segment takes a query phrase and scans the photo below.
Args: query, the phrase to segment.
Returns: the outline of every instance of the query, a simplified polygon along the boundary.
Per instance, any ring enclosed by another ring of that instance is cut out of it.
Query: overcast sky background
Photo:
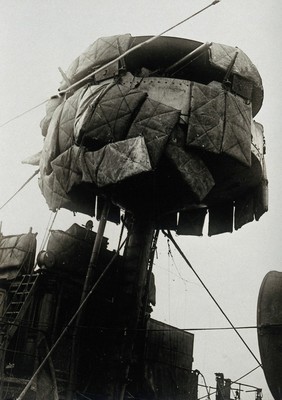
[[[281,195],[281,162],[282,142],[281,125],[282,3],[276,0],[261,1],[255,0],[222,0],[219,4],[173,30],[167,35],[188,38],[204,42],[211,41],[239,47],[246,53],[257,67],[263,80],[265,95],[263,107],[255,119],[264,125],[267,149],[266,159],[269,183],[269,211],[257,222],[250,223],[235,233],[211,237],[177,237],[178,241],[188,258],[235,326],[252,326],[256,324],[256,306],[259,289],[263,278],[269,270],[282,270],[281,236],[282,230]],[[75,58],[99,37],[127,33],[134,35],[156,35],[210,3],[203,0],[146,0],[140,1],[130,0],[0,0],[0,106],[0,125],[17,115],[39,104],[57,92],[61,78],[58,67],[65,70]],[[155,269],[157,283],[157,305],[153,317],[182,328],[227,327],[227,323],[195,277],[171,246],[173,258],[169,257],[166,239],[160,238]],[[42,106],[0,128],[0,206],[31,176],[36,168],[20,163],[26,157],[39,151],[43,144],[39,124],[45,113],[46,107]],[[258,365],[233,331],[195,332],[194,366],[204,374],[208,385],[215,386],[214,372],[223,372],[225,377],[235,380]],[[50,212],[40,192],[35,179],[0,212],[0,219],[3,223],[3,234],[25,233],[31,226],[38,235],[39,248],[50,216]],[[67,229],[73,222],[85,223],[88,216],[78,215],[62,210],[55,222],[54,229]],[[264,388],[264,399],[271,399],[261,368],[257,370],[241,382]],[[259,358],[256,329],[242,330],[242,335]],[[109,223],[106,234],[113,240],[114,248],[119,228]],[[242,393],[242,399],[255,399],[255,393]]]

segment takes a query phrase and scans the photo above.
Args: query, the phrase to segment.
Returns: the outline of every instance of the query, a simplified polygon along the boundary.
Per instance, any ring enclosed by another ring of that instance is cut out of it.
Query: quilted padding
[[[51,99],[47,107],[47,114],[41,125],[45,139],[40,161],[40,188],[50,208],[55,211],[61,207],[94,215],[95,204],[107,197],[114,205],[133,213],[139,212],[154,218],[158,227],[171,226],[180,233],[201,235],[205,212],[210,209],[209,235],[232,231],[234,222],[235,230],[254,218],[258,219],[267,209],[267,181],[264,163],[264,139],[262,126],[253,121],[253,97],[260,86],[260,96],[257,101],[256,108],[261,105],[262,88],[259,74],[246,55],[236,48],[215,44],[210,45],[206,68],[213,68],[217,75],[211,74],[214,79],[197,82],[162,75],[160,70],[156,74],[140,64],[143,56],[137,59],[125,57],[121,63],[116,59],[132,46],[130,34],[99,39],[73,62],[66,74],[68,82],[63,83],[61,90],[77,82],[70,90],[61,92],[61,97]],[[235,77],[230,84],[213,80],[229,71],[230,66]],[[94,77],[93,72],[110,61],[114,61],[111,67],[107,66]],[[92,73],[85,84],[79,80]],[[246,91],[239,89],[245,81],[248,85]],[[236,208],[235,221],[230,216]],[[139,70],[132,71],[136,61]],[[126,73],[127,61],[131,66]],[[191,229],[187,226],[191,217]],[[114,219],[119,221],[119,212]],[[177,220],[178,211],[181,218]]]
[[[119,35],[108,37],[104,37],[97,40],[86,49],[80,56],[75,59],[66,72],[66,75],[71,83],[74,83],[79,80],[83,78],[88,74],[102,65],[114,59],[124,53],[128,48],[131,37],[130,33],[123,35]],[[63,89],[67,87],[67,83],[64,81],[60,88]]]
[[[235,54],[238,53],[234,64],[232,70],[232,72],[244,77],[249,80],[254,82],[257,86],[262,87],[262,83],[260,75],[255,65],[251,61],[247,55],[241,50],[239,48],[216,43],[212,43],[210,47],[210,63],[215,66],[226,71],[234,58]]]
[[[215,184],[214,180],[210,172],[201,158],[197,155],[190,152],[186,151],[182,148],[177,146],[171,142],[166,146],[166,155],[172,162],[179,171],[184,180],[195,195],[198,201],[202,201],[206,196]]]
[[[143,136],[149,153],[151,162],[153,167],[156,167],[172,131],[179,119],[180,113],[178,110],[150,99],[147,99],[144,103],[141,109],[137,115],[131,126],[127,137],[130,138],[138,136]]]
[[[100,95],[98,103],[90,104],[85,114],[83,122],[80,129],[78,144],[82,143],[93,150],[97,149],[111,142],[120,141],[125,139],[135,114],[138,112],[147,95],[143,92],[125,87],[117,84],[109,84]]]
[[[251,122],[252,118],[251,111],[251,106],[242,99],[220,88],[213,88],[199,84],[193,84],[191,92],[191,103],[187,134],[187,145],[217,154],[224,153],[229,155],[246,165],[251,166]]]
[[[17,276],[20,271],[22,274],[30,272],[34,265],[34,261],[36,248],[36,234],[32,233],[17,235],[9,236],[4,236],[0,237],[0,279],[13,279]]]

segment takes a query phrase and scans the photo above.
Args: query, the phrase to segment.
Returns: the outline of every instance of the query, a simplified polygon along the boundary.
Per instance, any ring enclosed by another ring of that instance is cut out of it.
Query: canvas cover
[[[192,89],[190,115],[188,126],[187,139],[187,144],[191,146],[195,146],[202,149],[219,154],[222,153],[227,154],[250,167],[251,163],[251,106],[238,97],[220,88],[213,88],[199,84],[195,84]]]
[[[210,63],[215,66],[226,71],[233,59],[236,53],[238,53],[233,66],[232,72],[237,74],[255,83],[255,86],[262,87],[262,83],[260,75],[255,65],[251,61],[247,55],[241,50],[239,48],[217,43],[212,43],[210,47]]]
[[[128,49],[131,36],[129,33],[124,35],[119,35],[108,37],[104,37],[97,40],[92,44],[78,57],[74,61],[70,66],[66,72],[66,75],[68,79],[68,82],[63,82],[60,89],[64,89],[68,84],[76,83],[75,82],[83,78],[88,74],[92,72],[99,67],[113,60],[122,54]],[[114,74],[118,74],[118,69],[117,69]]]
[[[15,278],[20,274],[26,274],[30,273],[34,265],[35,254],[36,248],[36,234],[32,233],[17,235],[6,236],[0,235],[0,280],[11,280]]]
[[[167,77],[135,76],[132,72],[126,72],[126,60],[123,60],[122,74],[118,67],[110,73],[106,67],[104,78],[94,79],[61,97],[52,98],[41,126],[45,140],[40,162],[40,187],[50,209],[55,210],[62,207],[95,215],[95,197],[106,196],[115,204],[131,212],[141,212],[154,215],[160,224],[161,216],[189,209],[196,204],[207,207],[219,204],[225,209],[230,202],[236,200],[238,217],[240,198],[251,191],[253,198],[253,216],[258,217],[266,211],[265,200],[265,186],[258,184],[263,181],[264,142],[262,126],[253,121],[252,101],[215,81],[206,84]],[[67,72],[67,82],[63,83],[62,89],[86,76],[97,68],[123,54],[130,46],[130,34],[99,39],[74,61]],[[227,71],[236,53],[232,73],[258,87],[262,85],[258,72],[245,54],[237,49],[222,45],[212,44],[209,50],[211,66]],[[216,228],[216,213],[213,213],[210,232],[220,233],[224,227]],[[240,185],[240,190],[226,190],[228,173],[234,187]],[[234,228],[251,220],[243,216]],[[227,231],[232,231],[233,217],[226,226]],[[220,171],[224,171],[224,180],[220,175]],[[247,172],[248,179],[243,180]]]

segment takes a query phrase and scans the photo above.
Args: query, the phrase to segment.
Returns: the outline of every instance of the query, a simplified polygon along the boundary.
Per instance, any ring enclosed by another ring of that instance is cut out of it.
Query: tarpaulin
[[[0,279],[13,279],[19,274],[25,274],[30,273],[34,265],[35,254],[36,248],[36,234],[32,233],[17,235],[7,236],[0,236]]]
[[[208,235],[210,236],[227,232],[231,233],[233,230],[233,219],[234,207],[233,202],[226,202],[226,203],[213,206],[209,206],[209,216]]]
[[[63,101],[63,97],[61,96],[54,96],[50,98],[46,105],[46,114],[40,124],[41,131],[43,136],[46,137],[49,125],[52,118],[53,114],[56,109]]]
[[[83,78],[97,68],[106,63],[113,60],[122,54],[128,49],[131,36],[129,33],[124,35],[119,35],[108,37],[104,37],[97,40],[92,44],[78,57],[74,61],[70,66],[66,72],[66,76],[71,84]],[[68,86],[68,82],[64,82],[59,89],[64,89]]]
[[[53,170],[57,180],[67,194],[73,186],[83,182],[93,183],[99,187],[117,183],[127,178],[141,173],[151,171],[151,166],[149,156],[143,137],[138,137],[123,141],[111,143],[96,151],[88,151],[83,147],[73,146],[68,150],[58,157],[52,163]]]
[[[51,163],[56,157],[66,150],[71,147],[74,142],[74,122],[77,110],[78,103],[83,89],[81,89],[76,91],[74,95],[63,101],[55,110],[51,119],[49,126],[47,135],[45,139],[41,157],[40,166],[41,176],[49,175],[52,172]]]
[[[268,181],[264,158],[262,161],[262,172],[263,174],[262,179],[260,183],[256,188],[254,194],[255,219],[258,221],[263,214],[268,211]]]
[[[263,163],[265,151],[265,150],[264,129],[262,125],[254,120],[252,120],[251,125],[251,133],[252,141],[251,145],[252,151],[260,161],[262,163]]]
[[[40,172],[39,185],[50,209],[55,210],[56,208],[65,207],[70,209],[79,211],[80,207],[78,204],[73,205],[71,199],[67,194],[64,187],[68,185],[68,181],[64,182],[63,187],[61,185],[62,180],[58,181],[54,173],[51,163],[72,146],[75,142],[74,133],[74,123],[80,96],[84,89],[78,89],[75,93],[56,108],[50,122],[47,135],[45,139],[40,161]],[[68,177],[68,172],[69,164],[63,164],[62,168]]]
[[[211,73],[203,83],[163,76],[152,76],[146,62],[142,66],[142,58],[146,54],[145,47],[137,59],[125,57],[122,70],[115,64],[99,74],[99,78],[89,80],[87,84],[69,92],[63,97],[53,98],[47,106],[47,114],[42,124],[42,134],[46,136],[40,162],[40,187],[50,208],[54,210],[62,207],[94,215],[95,197],[106,196],[115,204],[131,212],[151,213],[158,223],[166,215],[191,208],[192,204],[208,206],[239,198],[250,190],[256,191],[256,214],[258,218],[266,209],[266,178],[261,182],[264,154],[263,128],[252,120],[252,103],[253,89],[261,83],[255,67],[243,53],[234,48],[213,44],[210,50],[210,64],[207,69],[227,71],[232,65],[232,74],[237,76],[233,86],[216,80],[221,73]],[[79,80],[91,72],[123,53],[132,46],[130,34],[99,39],[77,58],[66,73],[68,82],[62,88]],[[241,79],[251,83],[246,90],[240,91]],[[118,221],[119,217],[116,212],[113,220]]]
[[[251,167],[251,121],[252,117],[250,105],[239,97],[235,96],[228,92],[226,94],[226,101],[225,128],[223,132],[222,152],[236,159],[246,165]]]
[[[152,169],[146,145],[143,137],[140,136],[135,138],[109,144],[105,146],[101,149],[95,152],[85,152],[82,157],[82,161],[86,167],[82,169],[82,180],[85,182],[94,182],[99,187],[101,187],[120,182],[128,178],[151,170]]]
[[[228,154],[244,164],[250,166],[251,160],[251,121],[252,117],[251,110],[251,106],[243,100],[220,88],[211,87],[195,83],[192,87],[191,94],[191,103],[187,134],[187,145],[196,147],[202,150],[212,152],[218,154]]]
[[[207,208],[195,208],[197,209],[193,209],[185,211],[181,211],[179,214],[179,219],[178,226],[176,232],[179,235],[187,235],[202,236],[203,234],[203,228],[207,212]]]
[[[153,167],[156,167],[159,160],[164,150],[166,144],[172,131],[179,119],[180,112],[173,108],[147,98],[134,120],[131,126],[128,134],[128,138],[139,136],[143,136],[149,153],[151,162]]]
[[[215,184],[214,180],[210,172],[203,161],[198,155],[191,152],[186,151],[170,142],[166,148],[166,155],[173,163],[180,173],[183,179],[190,188],[196,197],[198,201],[201,201],[209,192]]]
[[[87,146],[87,148],[95,150],[111,142],[121,141],[125,139],[133,119],[133,117],[139,110],[147,95],[145,92],[127,88],[121,85],[115,84],[111,84],[104,87],[103,93],[99,93],[97,101],[95,93],[94,94],[96,102],[90,103],[83,116],[83,121],[77,136],[77,143]],[[81,105],[79,105],[78,112],[80,114]],[[86,92],[83,97],[87,96]]]
[[[239,48],[216,43],[212,43],[210,47],[210,64],[226,71],[230,65],[236,53],[238,52],[235,62],[232,68],[232,72],[242,76],[255,83],[257,86],[262,87],[262,83],[261,78],[257,69],[246,54],[241,50]]]
[[[191,90],[190,95],[191,100],[187,134],[187,145],[194,146],[206,151],[217,153],[221,152],[222,139],[224,126],[225,102],[225,94],[223,90],[219,90],[208,86],[194,83]]]
[[[159,222],[159,226],[157,225],[159,229],[165,229],[172,230],[176,230],[178,223],[178,215],[175,211],[175,213],[171,213],[163,215],[162,216],[161,220]],[[157,223],[158,225],[158,222]]]
[[[40,186],[50,208],[54,209],[66,206],[72,201],[67,194],[74,186],[84,182],[94,183],[99,187],[113,184],[135,175],[151,170],[151,159],[156,163],[160,156],[171,131],[176,124],[179,117],[179,111],[154,101],[144,101],[147,95],[146,93],[126,88],[119,85],[113,85],[98,101],[93,108],[90,101],[87,105],[83,100],[86,93],[84,87],[79,90],[60,105],[54,112],[45,141],[41,159],[41,173]],[[83,107],[88,114],[78,132],[74,130],[79,122],[78,116],[83,115]],[[73,143],[86,137],[87,147],[80,148]],[[99,150],[91,151],[95,141],[100,143],[97,147],[105,146]],[[127,135],[127,139],[122,142],[117,140]],[[137,113],[136,120],[132,121],[132,117]],[[93,93],[96,100],[96,93],[94,89]],[[150,160],[148,156],[148,150],[150,150]],[[82,107],[78,106],[82,100]]]
[[[244,225],[254,220],[254,212],[255,214],[254,205],[254,194],[251,192],[246,195],[245,196],[240,198],[235,201],[235,229],[237,230],[241,228]]]
[[[91,108],[92,112],[96,104],[97,104],[101,97],[110,86],[110,83],[106,84],[94,85],[95,84],[84,86],[84,90],[81,92],[79,102],[77,106],[76,114],[74,122],[74,137],[77,144],[81,142],[81,129],[85,119],[88,114],[88,109]]]

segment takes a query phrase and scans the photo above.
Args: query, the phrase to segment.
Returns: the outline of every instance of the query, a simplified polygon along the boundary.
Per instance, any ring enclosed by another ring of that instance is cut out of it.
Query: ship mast
[[[129,375],[130,367],[132,360],[132,355],[135,343],[137,333],[137,329],[142,319],[142,311],[146,305],[143,300],[147,298],[146,288],[148,291],[147,283],[147,276],[148,266],[151,255],[152,243],[154,236],[155,229],[152,221],[139,215],[135,215],[131,226],[128,233],[128,240],[124,253],[123,276],[123,283],[117,300],[118,308],[118,316],[117,323],[119,328],[119,332],[123,335],[123,346],[117,347],[116,354],[118,354],[121,361],[121,373],[114,386],[112,396],[112,400],[123,400],[124,398]]]
[[[88,267],[80,302],[80,306],[83,304],[93,284],[93,277],[95,269],[97,266],[99,256],[107,220],[108,215],[110,207],[110,202],[105,200],[101,216],[100,221],[96,237],[94,242],[92,251],[91,256]],[[76,385],[77,371],[77,362],[79,350],[79,327],[83,314],[83,308],[78,314],[76,318],[73,333],[70,366],[70,372],[68,388],[67,389],[66,400],[72,400]]]

